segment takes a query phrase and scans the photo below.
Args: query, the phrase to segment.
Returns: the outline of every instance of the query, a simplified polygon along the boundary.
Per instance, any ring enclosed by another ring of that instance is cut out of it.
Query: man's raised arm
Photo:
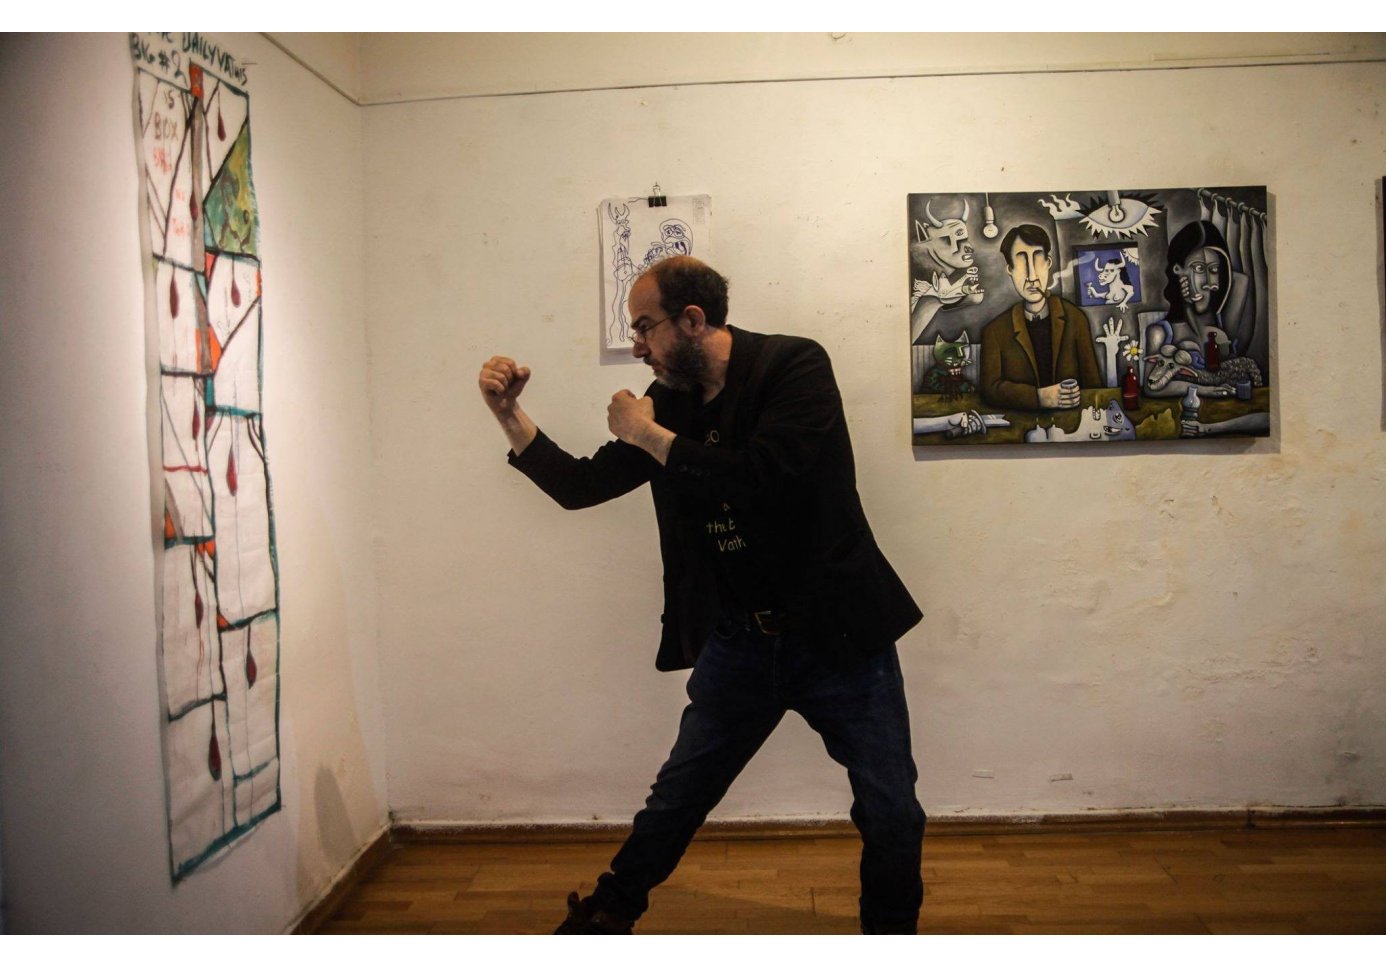
[[[589,458],[575,458],[542,433],[517,402],[532,372],[503,356],[494,356],[482,366],[478,382],[483,399],[496,417],[511,446],[510,462],[564,508],[575,509],[592,506],[622,495],[647,482],[658,467],[642,450],[619,441],[610,441]]]

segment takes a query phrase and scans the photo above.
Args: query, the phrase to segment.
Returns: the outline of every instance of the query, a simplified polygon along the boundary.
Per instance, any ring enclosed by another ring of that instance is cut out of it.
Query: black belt
[[[785,611],[777,609],[766,609],[753,611],[739,610],[727,614],[718,626],[728,631],[738,628],[768,636],[779,636],[783,634],[789,617]]]

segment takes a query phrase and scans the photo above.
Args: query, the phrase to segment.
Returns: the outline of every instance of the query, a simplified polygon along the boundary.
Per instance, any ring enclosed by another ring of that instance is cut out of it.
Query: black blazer
[[[922,613],[875,543],[856,489],[854,460],[842,403],[827,354],[817,343],[800,337],[756,334],[730,327],[733,338],[720,420],[720,445],[710,448],[687,434],[699,401],[695,392],[674,391],[655,382],[649,388],[657,423],[677,433],[664,468],[641,449],[617,440],[605,444],[590,458],[574,458],[542,433],[520,455],[510,454],[509,461],[566,509],[594,506],[650,482],[657,519],[664,572],[663,632],[656,660],[658,670],[689,669],[722,613],[705,537],[697,529],[701,519],[687,509],[714,499],[727,502],[787,616],[786,636],[839,659],[891,645],[922,618]]]

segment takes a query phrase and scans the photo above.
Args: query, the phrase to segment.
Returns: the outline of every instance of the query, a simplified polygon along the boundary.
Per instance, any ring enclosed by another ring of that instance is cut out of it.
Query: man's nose
[[[639,342],[633,342],[631,347],[632,353],[636,358],[643,358],[649,354],[649,350],[645,343]]]

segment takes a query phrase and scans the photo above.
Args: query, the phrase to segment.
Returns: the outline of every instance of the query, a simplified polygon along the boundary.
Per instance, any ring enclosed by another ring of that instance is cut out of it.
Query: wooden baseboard
[[[1271,827],[1386,826],[1386,807],[1311,807],[1307,808],[1251,807],[1208,810],[1117,810],[1062,814],[986,815],[947,815],[930,817],[926,836],[989,835],[1071,833],[1134,833],[1210,829],[1246,830]],[[629,824],[528,824],[524,825],[395,823],[390,835],[395,843],[457,843],[462,844],[620,842],[629,834]],[[698,838],[723,840],[856,837],[855,827],[847,820],[781,819],[762,821],[709,821],[699,830]]]
[[[1078,813],[983,817],[949,816],[930,819],[927,833],[932,836],[1076,833],[1140,833],[1200,830],[1246,830],[1293,827],[1386,826],[1386,807],[1249,807],[1222,809],[1148,809],[1093,811]]]
[[[392,829],[387,825],[380,830],[378,834],[356,857],[340,875],[324,896],[312,904],[289,933],[296,934],[314,934],[327,922],[346,898],[385,857],[390,852],[392,841]]]
[[[577,843],[622,842],[632,830],[629,824],[590,823],[505,825],[501,824],[419,824],[397,823],[391,831],[396,843],[448,843],[471,844],[520,843]],[[771,821],[708,821],[699,830],[697,837],[704,840],[735,840],[857,836],[855,827],[847,820],[775,820]]]

